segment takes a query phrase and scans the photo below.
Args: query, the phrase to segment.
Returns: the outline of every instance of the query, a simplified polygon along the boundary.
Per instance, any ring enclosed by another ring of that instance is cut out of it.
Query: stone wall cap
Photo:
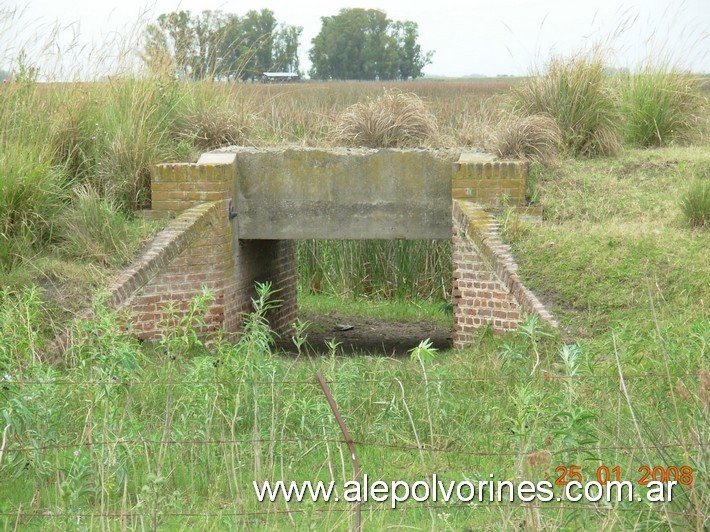
[[[473,163],[492,162],[496,160],[495,155],[487,153],[481,152],[469,152],[462,152],[458,161],[460,163]]]
[[[355,147],[308,147],[297,144],[282,144],[270,146],[230,146],[216,149],[203,155],[235,154],[282,153],[293,151],[306,153],[310,152],[354,156],[370,156],[380,153],[403,153],[424,154],[451,161],[456,161],[465,149],[461,147],[441,148],[428,148],[424,147],[414,148],[377,148]]]
[[[236,153],[221,152],[217,153],[213,152],[208,152],[201,155],[197,163],[199,165],[229,165],[234,164],[236,157]]]

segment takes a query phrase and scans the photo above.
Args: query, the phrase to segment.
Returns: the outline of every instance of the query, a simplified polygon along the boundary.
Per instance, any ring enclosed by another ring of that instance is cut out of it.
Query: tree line
[[[241,80],[254,79],[269,71],[286,71],[301,74],[298,52],[303,28],[278,22],[272,10],[249,11],[244,16],[207,10],[197,15],[185,10],[161,14],[156,22],[146,27],[142,58],[148,68],[156,74],[166,74],[185,79]],[[342,10],[336,15],[321,18],[322,24],[320,32],[312,41],[309,56],[313,67],[308,72],[312,79],[332,80],[395,80],[421,77],[423,68],[431,62],[432,52],[424,52],[419,43],[418,25],[411,21],[393,21],[381,10],[352,8]]]
[[[172,74],[182,79],[215,79],[232,80],[253,78],[272,68],[291,71],[299,71],[299,61],[297,51],[302,28],[278,23],[272,10],[263,9],[259,11],[251,10],[242,17],[232,14],[207,10],[196,16],[187,11],[178,11],[160,15],[155,23],[146,27],[143,60],[151,71],[160,74]]]

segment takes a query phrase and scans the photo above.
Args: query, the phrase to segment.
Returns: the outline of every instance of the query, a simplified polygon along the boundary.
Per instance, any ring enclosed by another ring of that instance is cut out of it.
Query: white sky
[[[600,42],[610,43],[613,51],[610,57],[616,66],[634,67],[647,58],[665,57],[697,72],[710,73],[710,0],[631,0],[547,0],[535,1],[509,0],[429,0],[422,2],[407,0],[241,0],[237,1],[189,0],[157,0],[149,4],[142,0],[103,3],[99,0],[35,0],[28,2],[0,0],[0,68],[7,69],[22,47],[29,49],[30,60],[40,65],[43,72],[73,71],[76,63],[82,63],[84,73],[89,72],[87,64],[91,63],[93,69],[110,64],[98,50],[98,43],[119,40],[126,43],[127,29],[135,28],[139,19],[145,22],[155,19],[160,13],[183,9],[197,13],[207,9],[243,14],[250,9],[268,8],[274,11],[278,21],[304,27],[300,52],[302,71],[310,67],[307,55],[312,40],[320,28],[320,17],[336,14],[344,6],[383,9],[391,19],[418,22],[422,48],[434,51],[433,61],[424,71],[430,75],[462,76],[473,74],[495,75],[504,74],[521,75],[542,64],[552,55],[567,55]],[[626,23],[627,28],[614,38],[610,38]],[[58,39],[51,31],[60,27]],[[42,55],[37,51],[49,42]]]

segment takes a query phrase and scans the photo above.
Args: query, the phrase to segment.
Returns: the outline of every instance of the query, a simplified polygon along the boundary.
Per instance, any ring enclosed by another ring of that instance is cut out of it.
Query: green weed
[[[136,226],[129,223],[125,216],[107,199],[102,199],[97,193],[87,186],[76,188],[72,204],[59,215],[57,221],[56,237],[59,242],[58,247],[71,258],[88,260],[94,263],[109,265],[124,265],[132,255],[141,239]]]
[[[60,169],[52,166],[50,157],[46,154],[46,150],[37,150],[32,147],[7,141],[2,146],[0,157],[0,235],[6,240],[20,240],[25,242],[28,247],[47,243],[51,236],[55,217],[65,204],[66,198],[66,187],[62,182],[64,177]]]
[[[304,290],[315,293],[337,294],[375,299],[439,300],[449,298],[451,274],[450,242],[446,241],[301,241],[298,250],[300,283]]]

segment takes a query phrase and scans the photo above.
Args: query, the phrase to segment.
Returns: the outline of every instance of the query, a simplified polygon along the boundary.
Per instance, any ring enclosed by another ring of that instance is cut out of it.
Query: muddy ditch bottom
[[[310,323],[307,332],[308,354],[323,355],[331,353],[327,343],[333,340],[340,343],[337,350],[345,355],[362,354],[378,356],[404,357],[423,340],[429,338],[436,349],[443,350],[452,348],[452,329],[430,321],[406,322],[376,319],[368,317],[341,316],[336,311],[325,314],[316,314],[301,311],[299,318]],[[297,353],[290,335],[283,335],[278,342],[278,348],[291,353]]]

